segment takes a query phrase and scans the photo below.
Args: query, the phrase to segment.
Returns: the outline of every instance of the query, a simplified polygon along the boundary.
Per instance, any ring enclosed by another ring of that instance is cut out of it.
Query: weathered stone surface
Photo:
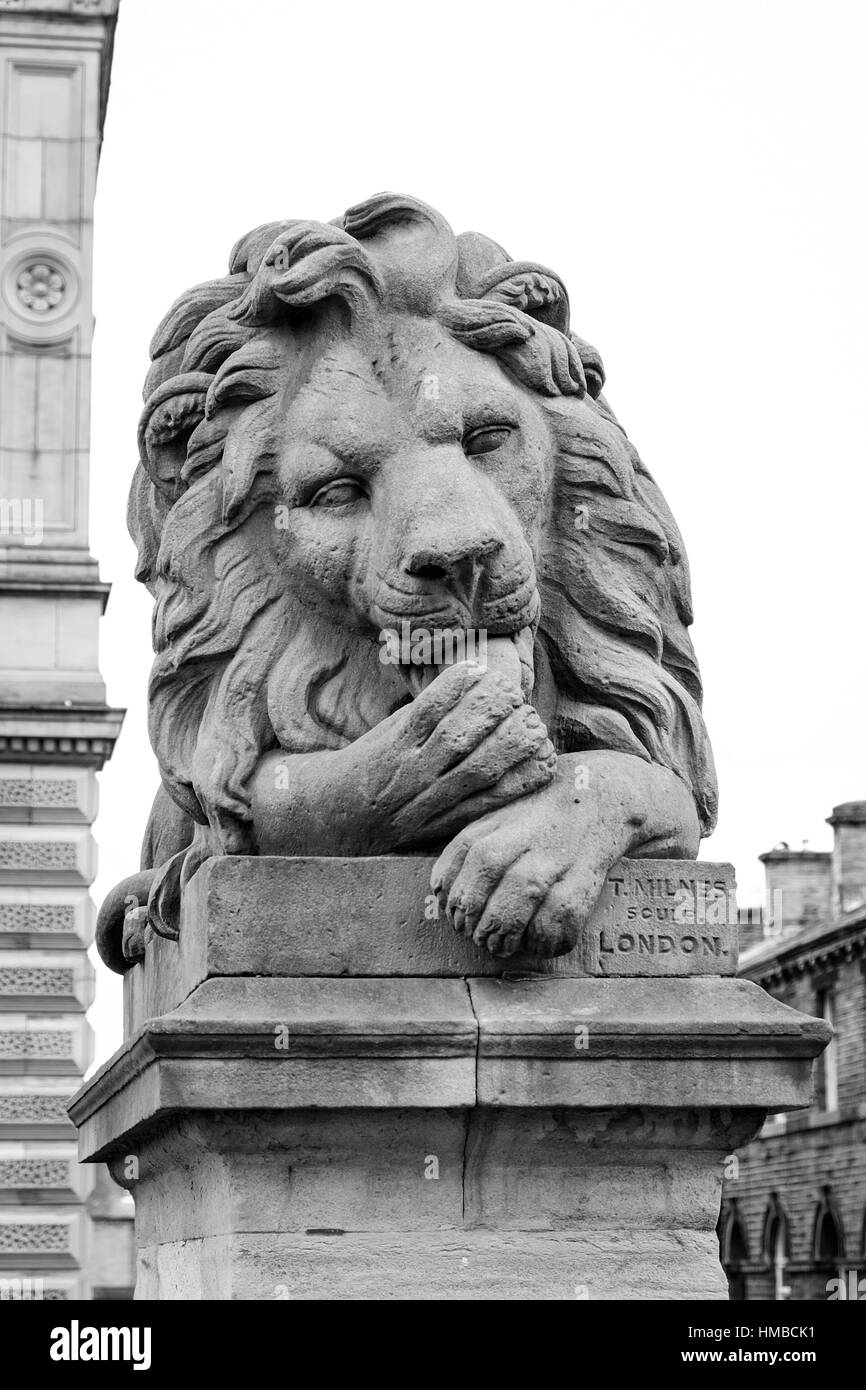
[[[532,979],[210,977],[170,1014],[149,1021],[70,1103],[84,1159],[104,1158],[137,1199],[140,1298],[725,1298],[714,1233],[724,1156],[758,1129],[768,1108],[804,1106],[810,1094],[810,1062],[826,1041],[827,1027],[780,1005],[749,983],[721,977],[667,979],[536,978]]]
[[[127,973],[124,983],[127,1037],[146,1020],[174,1009],[203,979],[231,975],[467,977],[523,974],[534,976],[732,974],[736,966],[736,907],[732,866],[690,861],[623,861],[611,871],[578,949],[553,959],[519,953],[499,960],[453,930],[429,887],[433,858],[417,855],[348,859],[233,856],[214,858],[203,866],[187,889],[179,941],[165,940],[148,929],[146,958]],[[654,925],[646,929],[646,911],[653,912]]]
[[[169,1116],[155,1131],[134,1133],[112,1167],[137,1196],[141,1298],[532,1298],[724,1298],[727,1287],[719,1269],[714,1233],[723,1158],[759,1125],[762,1113],[748,1110],[500,1109],[359,1109],[282,1112]]]
[[[625,861],[612,868],[586,930],[588,949],[552,959],[519,953],[498,961],[452,929],[429,886],[434,860],[425,856],[384,856],[358,859],[224,857],[207,862],[190,885],[180,941],[181,962],[190,962],[186,978],[190,986],[210,974],[226,974],[466,976],[524,972],[544,974],[734,974],[737,960],[735,887],[732,866],[690,861]],[[660,936],[669,938],[671,950],[657,945]],[[637,939],[647,937],[646,949]]]
[[[727,1283],[718,1266],[716,1231],[651,1232],[605,1229],[579,1232],[475,1232],[471,1237],[433,1232],[387,1236],[352,1233],[302,1236],[247,1235],[235,1240],[225,1236],[147,1247],[140,1251],[140,1283],[135,1296],[146,1299],[246,1299],[253,1300],[494,1301],[653,1300],[727,1300]]]
[[[142,1245],[215,1236],[225,1232],[227,1221],[250,1232],[283,1231],[289,1233],[447,1229],[563,1230],[577,1224],[605,1226],[613,1209],[625,1213],[640,1170],[641,1203],[636,1213],[644,1229],[667,1229],[674,1206],[683,1225],[698,1227],[705,1218],[708,1182],[714,1193],[718,1175],[707,1164],[707,1153],[726,1152],[756,1124],[754,1111],[634,1110],[628,1121],[629,1144],[623,1144],[624,1119],[621,1110],[550,1111],[415,1108],[389,1110],[352,1108],[342,1111],[312,1111],[189,1116],[161,1131],[155,1142],[133,1143],[139,1171],[134,1190],[147,1183],[160,1198],[143,1202],[138,1231]],[[286,1155],[291,1174],[271,1160],[276,1151]],[[197,1144],[202,1158],[192,1167],[187,1160]],[[671,1193],[671,1174],[676,1169],[679,1188]]]
[[[142,1123],[169,1109],[290,1109],[308,1107],[470,1105],[474,1103],[477,1029],[466,984],[458,980],[384,980],[219,978],[206,981],[172,1014],[147,1022],[138,1035],[97,1072],[82,1091],[74,1112],[84,1158],[111,1147]]]
[[[543,982],[470,980],[468,985],[479,1027],[478,1103],[490,1105],[605,1105],[613,1094],[622,1106],[692,1106],[794,1108],[811,1095],[811,1064],[829,1038],[826,1026],[749,989],[749,982],[714,978],[666,980],[551,980]]]
[[[370,1105],[605,1105],[614,1097],[623,1106],[698,1104],[703,1107],[793,1108],[809,1102],[811,1061],[828,1037],[827,1026],[780,1005],[748,982],[714,978],[668,980],[551,979],[534,981],[241,978],[208,979],[173,1013],[146,1023],[131,1042],[89,1080],[71,1107],[86,1158],[101,1157],[141,1124],[173,1109],[346,1107],[357,1103],[358,1086]]]

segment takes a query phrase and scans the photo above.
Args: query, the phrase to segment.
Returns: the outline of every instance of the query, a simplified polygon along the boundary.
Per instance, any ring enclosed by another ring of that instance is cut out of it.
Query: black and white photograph
[[[623,1346],[621,1371],[723,1363],[830,1367],[856,1316],[828,1305],[866,1301],[866,738],[863,731],[866,361],[866,10],[852,0],[575,0],[297,5],[278,0],[0,0],[0,1303],[25,1365],[43,1376],[219,1368],[236,1338],[304,1337],[293,1303],[599,1303],[573,1319]],[[184,1326],[212,1363],[168,1352]]]

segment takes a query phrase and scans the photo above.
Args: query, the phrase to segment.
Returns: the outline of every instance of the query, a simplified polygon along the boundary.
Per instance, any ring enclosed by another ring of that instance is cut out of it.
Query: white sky
[[[866,796],[862,715],[866,646],[862,637],[866,304],[864,8],[854,3],[773,0],[531,3],[336,3],[307,6],[268,0],[122,0],[97,200],[92,463],[92,548],[114,590],[102,628],[102,664],[111,703],[129,708],[119,747],[101,777],[97,898],[138,866],[139,844],[157,779],[145,729],[145,692],[150,659],[150,598],[132,579],[134,550],[124,525],[149,337],[170,301],[191,284],[225,272],[232,242],[258,223],[285,217],[329,218],[381,188],[413,194],[441,209],[456,231],[482,230],[512,253],[556,267],[570,288],[574,330],[600,347],[608,372],[607,396],[672,505],[690,556],[707,719],[722,785],[720,827],[701,855],[735,862],[742,902],[758,901],[764,880],[755,856],[781,839],[830,848],[825,816],[841,800]],[[120,982],[101,966],[93,1020],[100,1062],[121,1042]]]

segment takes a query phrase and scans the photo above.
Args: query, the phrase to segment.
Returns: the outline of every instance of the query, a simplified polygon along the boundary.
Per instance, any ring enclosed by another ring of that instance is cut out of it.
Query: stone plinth
[[[768,1111],[808,1105],[812,1061],[830,1036],[826,1025],[783,1006],[750,983],[730,977],[736,958],[723,912],[695,892],[692,921],[680,883],[712,882],[734,911],[729,867],[644,861],[618,865],[581,949],[543,969],[533,960],[494,962],[454,936],[445,921],[426,918],[429,859],[407,857],[384,860],[216,860],[202,871],[187,899],[178,942],[151,936],[144,961],[126,976],[129,1040],[70,1103],[84,1160],[106,1160],[136,1198],[140,1298],[296,1299],[721,1299],[728,1296],[715,1234],[724,1157],[756,1133]],[[661,952],[681,974],[659,975],[659,934],[676,943]],[[637,950],[637,911],[650,906],[644,944]],[[598,963],[601,931],[611,959]],[[634,948],[615,947],[631,933]]]

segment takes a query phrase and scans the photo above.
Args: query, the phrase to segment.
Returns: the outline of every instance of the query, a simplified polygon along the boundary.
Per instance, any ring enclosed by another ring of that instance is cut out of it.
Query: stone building
[[[65,1298],[128,1297],[134,1277],[130,1200],[103,1171],[78,1166],[75,1132],[64,1109],[92,1059],[92,1037],[85,1013],[93,998],[94,972],[86,954],[94,929],[94,906],[88,893],[97,864],[91,826],[97,811],[96,774],[110,756],[123,713],[109,708],[98,667],[97,628],[108,594],[88,547],[92,212],[118,0],[0,0],[0,125],[2,129],[0,195],[0,1296]]]
[[[763,928],[747,927],[739,974],[760,984],[773,996],[798,1010],[822,1016],[833,1024],[836,1036],[817,1064],[814,1103],[809,1109],[769,1118],[759,1138],[728,1162],[719,1227],[722,1260],[734,1300],[826,1300],[829,1296],[866,1298],[866,1258],[866,801],[838,805],[829,820],[835,834],[832,854],[779,846],[764,856],[769,908]]]

